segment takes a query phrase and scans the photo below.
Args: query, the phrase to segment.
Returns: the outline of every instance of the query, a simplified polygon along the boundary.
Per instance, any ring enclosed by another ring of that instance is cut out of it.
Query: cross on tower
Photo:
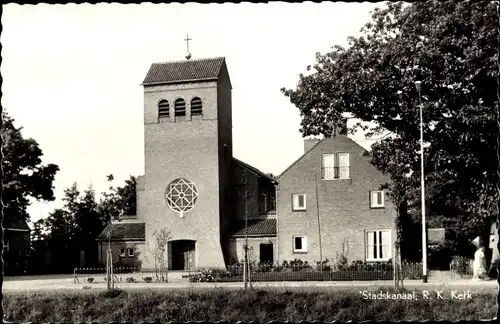
[[[183,39],[186,41],[187,45],[187,53],[186,58],[188,61],[191,57],[191,53],[189,51],[189,41],[193,39],[190,39],[188,33],[186,39]]]

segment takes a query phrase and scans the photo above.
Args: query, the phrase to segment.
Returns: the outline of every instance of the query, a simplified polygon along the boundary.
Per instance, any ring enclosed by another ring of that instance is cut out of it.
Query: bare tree
[[[168,282],[168,261],[166,258],[166,251],[168,242],[171,238],[171,233],[165,228],[161,228],[163,229],[158,230],[153,233],[154,241],[154,245],[151,250],[154,261],[156,280],[159,282]]]

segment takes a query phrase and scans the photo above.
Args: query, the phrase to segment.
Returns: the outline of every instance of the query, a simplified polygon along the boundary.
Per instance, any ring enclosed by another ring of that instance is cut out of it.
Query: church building
[[[224,57],[152,64],[142,84],[144,91],[144,145],[145,173],[137,179],[137,215],[124,215],[120,220],[109,225],[98,238],[100,261],[105,264],[108,240],[112,245],[113,260],[125,265],[147,268],[154,268],[155,232],[165,229],[170,233],[166,250],[169,270],[191,270],[201,268],[222,268],[243,260],[243,247],[247,236],[251,257],[255,262],[280,263],[284,260],[302,259],[312,264],[327,257],[332,261],[348,241],[352,260],[375,261],[387,261],[391,256],[395,232],[395,209],[380,187],[387,179],[369,163],[367,152],[343,133],[339,133],[326,140],[305,140],[305,153],[279,176],[275,178],[233,157],[231,82]]]

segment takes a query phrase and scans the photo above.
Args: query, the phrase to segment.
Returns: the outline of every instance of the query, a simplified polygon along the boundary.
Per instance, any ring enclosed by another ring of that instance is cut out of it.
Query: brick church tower
[[[154,242],[153,232],[165,228],[170,231],[170,241],[168,245],[168,264],[170,270],[184,270],[205,267],[224,267],[227,262],[226,242],[231,210],[227,205],[227,193],[230,188],[230,173],[232,157],[232,124],[231,83],[224,58],[203,59],[152,64],[143,82],[144,92],[144,130],[145,152],[144,199],[144,221],[146,225],[146,243],[150,249]]]

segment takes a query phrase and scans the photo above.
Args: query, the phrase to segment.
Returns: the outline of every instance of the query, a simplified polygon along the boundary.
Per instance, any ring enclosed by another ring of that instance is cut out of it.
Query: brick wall
[[[145,200],[145,185],[144,176],[139,176],[138,178],[137,176],[136,197],[136,207],[137,205],[136,217],[138,221],[144,221],[145,211],[144,212]]]
[[[237,163],[233,163],[232,170],[232,183],[239,186],[237,187],[233,187],[233,199],[235,218],[238,219],[245,219],[245,198],[244,200],[245,189],[244,182],[245,184],[244,168]],[[248,218],[258,218],[260,214],[259,211],[259,184],[258,177],[253,173],[247,170],[247,185],[248,197],[247,206]]]
[[[221,189],[219,156],[220,152],[217,114],[218,92],[218,82],[199,82],[193,83],[159,86],[145,86],[144,93],[145,152],[145,183],[143,212],[145,216],[146,228],[146,241],[149,246],[153,243],[153,231],[168,227],[172,240],[196,240],[196,267],[214,267],[225,266],[220,239],[220,201]],[[195,207],[181,218],[178,213],[169,208],[165,201],[165,191],[169,183],[177,178],[184,178],[196,184],[199,196]],[[203,117],[190,120],[190,100],[196,96],[202,99],[203,105]],[[175,99],[180,97],[184,98],[186,102],[187,117],[181,117],[175,120],[173,107]],[[158,120],[158,102],[162,99],[167,99],[170,103],[170,120]],[[152,266],[148,261],[145,267]]]
[[[135,241],[130,241],[128,242],[111,242],[111,248],[112,252],[113,264],[116,264],[119,260],[127,266],[134,267],[141,267],[145,263],[146,251],[146,247],[144,242]],[[98,259],[101,264],[106,265],[107,257],[108,241],[101,241],[98,243],[99,249]],[[129,256],[127,248],[134,248],[134,256]],[[125,249],[125,257],[120,257],[120,249]]]
[[[365,260],[365,230],[391,229],[391,241],[396,240],[395,223],[396,211],[386,195],[385,200],[385,209],[370,209],[369,190],[378,190],[380,185],[389,180],[369,163],[371,157],[363,155],[364,149],[345,136],[339,135],[323,141],[296,163],[278,179],[279,184],[278,197],[278,245],[280,262],[297,258],[312,263],[320,260],[320,245],[318,223],[321,227],[321,242],[323,259],[328,258],[332,263],[335,259],[336,252],[341,252],[342,243],[348,240],[349,250],[348,258],[350,263],[354,260]],[[321,180],[321,167],[322,153],[336,153],[334,152],[350,153],[350,180]],[[307,235],[307,252],[301,254],[293,252],[293,235]],[[306,211],[292,211],[292,197],[293,193],[306,194]],[[317,182],[319,209],[319,223],[316,199],[316,184]]]
[[[255,261],[255,264],[258,264],[260,257],[260,244],[264,244],[273,243],[274,259],[277,260],[276,237],[248,237],[249,257],[250,261]],[[240,262],[244,260],[244,253],[245,237],[240,237],[236,238],[229,238],[229,245],[231,253],[230,256],[232,260]]]
[[[217,129],[219,138],[218,147],[219,169],[219,188],[220,192],[219,196],[220,234],[219,240],[222,248],[225,262],[227,264],[229,260],[228,244],[227,239],[231,224],[231,220],[234,216],[234,211],[231,207],[231,205],[226,196],[227,191],[231,189],[231,171],[233,151],[232,138],[232,100],[231,91],[232,89],[226,65],[223,63],[217,86],[217,112],[218,124]]]

